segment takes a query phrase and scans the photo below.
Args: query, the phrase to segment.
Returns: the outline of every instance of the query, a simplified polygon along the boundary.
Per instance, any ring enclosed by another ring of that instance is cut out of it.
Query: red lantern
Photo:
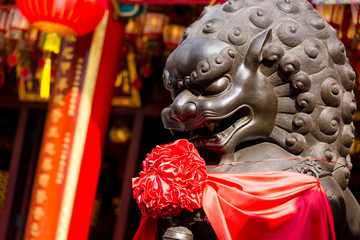
[[[46,0],[42,1],[32,0],[18,0],[15,2],[22,13],[28,20],[34,26],[45,32],[55,32],[63,36],[78,35],[78,36],[86,34],[94,30],[94,29],[98,24],[100,22],[107,7],[107,0]]]
[[[49,99],[50,83],[51,61],[50,52],[58,53],[60,48],[61,38],[55,35],[54,32],[62,36],[80,36],[91,32],[98,25],[102,18],[107,7],[107,0],[45,0],[41,1],[35,0],[17,0],[16,3],[19,9],[32,25],[44,32],[50,33],[46,37],[43,49],[47,54],[47,56],[41,79],[40,93],[40,97],[44,99]]]

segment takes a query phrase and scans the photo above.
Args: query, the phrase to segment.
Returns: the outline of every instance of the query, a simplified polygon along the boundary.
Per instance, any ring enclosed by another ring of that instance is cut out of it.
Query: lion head
[[[190,141],[198,148],[213,151],[218,155],[220,160],[237,161],[232,157],[239,146],[267,142],[278,146],[289,154],[305,158],[324,159],[322,166],[327,172],[331,172],[340,185],[347,185],[351,166],[349,151],[354,138],[353,116],[356,109],[355,97],[352,91],[356,74],[352,69],[346,56],[345,47],[338,38],[334,29],[320,16],[307,0],[271,0],[267,1],[255,0],[230,0],[224,4],[206,7],[199,19],[187,28],[179,45],[167,60],[163,75],[164,86],[171,92],[173,103],[162,111],[163,125],[170,130],[186,132]]]

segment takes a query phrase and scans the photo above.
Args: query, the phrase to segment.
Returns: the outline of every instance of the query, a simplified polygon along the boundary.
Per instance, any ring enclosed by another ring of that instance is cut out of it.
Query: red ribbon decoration
[[[209,173],[207,183],[202,193],[202,207],[219,240],[243,239],[250,240],[268,240],[272,239],[281,240],[291,239],[296,240],[335,240],[335,234],[331,207],[325,192],[317,178],[304,174],[282,171],[269,171],[265,172],[241,173]],[[136,240],[145,240],[156,239],[157,233],[157,221],[148,215],[143,215],[139,228],[134,238]]]
[[[204,190],[203,197],[203,208],[210,223],[219,239],[237,239],[256,240],[260,239],[265,240],[271,239],[282,240],[292,239],[293,240],[335,240],[335,234],[331,207],[325,192],[321,186],[319,180],[309,175],[282,171],[271,171],[267,172],[244,173],[238,174],[210,173],[208,183]]]
[[[200,156],[193,144],[184,139],[181,139],[172,143],[160,146],[156,146],[143,162],[143,171],[140,172],[140,177],[133,178],[133,194],[143,215],[152,217],[156,219],[164,218],[167,216],[175,216],[179,215],[181,211],[186,209],[190,211],[201,208],[202,193],[206,184],[207,176],[205,162]]]

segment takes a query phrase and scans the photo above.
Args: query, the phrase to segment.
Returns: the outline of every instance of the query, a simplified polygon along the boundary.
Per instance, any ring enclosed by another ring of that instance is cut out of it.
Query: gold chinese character
[[[80,86],[80,80],[81,80],[80,76],[76,75],[74,77],[75,82],[74,80],[73,85],[76,86]]]
[[[63,78],[60,78],[56,85],[56,88],[61,91],[67,90],[69,85],[68,84],[68,79],[65,77],[61,77]]]
[[[79,87],[77,86],[73,86],[71,90],[72,92],[73,94],[73,92],[78,94],[79,90]]]
[[[77,103],[77,98],[73,96],[71,96],[70,101],[69,101],[71,105],[69,106],[74,105],[74,108],[76,103]]]
[[[45,214],[45,213],[42,207],[38,206],[36,207],[35,207],[32,214],[33,214],[33,218],[36,220],[40,220]]]
[[[78,62],[76,65],[76,69],[77,69],[81,70],[83,67],[83,65],[82,64]]]
[[[73,47],[65,47],[63,50],[62,55],[66,60],[70,60],[74,57],[73,52],[74,48],[73,50]]]
[[[61,62],[60,67],[62,75],[65,75],[70,68],[71,66],[71,62],[69,61],[63,61],[65,62]]]
[[[76,76],[80,76],[82,72],[82,69],[76,69],[75,74]]]
[[[66,166],[66,160],[65,162],[66,159],[66,157],[63,161],[62,159],[59,163],[59,166],[63,168]]]
[[[64,175],[64,174],[60,172],[58,173],[57,174],[56,183],[58,184],[62,184],[63,183]]]
[[[72,42],[76,42],[77,40],[76,36],[72,35],[68,36],[67,35],[65,39],[67,40],[65,41]]]
[[[60,163],[61,165],[61,161],[65,161],[67,158],[68,160],[67,153],[62,153],[60,156]]]
[[[49,179],[50,179],[50,175],[46,173],[41,173],[43,174],[40,174],[38,179],[38,183],[40,186],[45,188],[46,187],[47,187]]]
[[[56,153],[55,148],[55,144],[51,142],[46,142],[43,150],[44,152],[45,153],[50,155],[54,155]]]
[[[45,190],[38,189],[36,192],[36,197],[35,195],[36,201],[36,203],[41,205],[47,198],[46,193],[46,191]]]
[[[52,126],[52,128],[51,126],[46,134],[47,137],[52,138],[57,138],[59,137],[58,128],[56,126]]]
[[[76,106],[73,102],[70,106],[69,104],[69,108],[67,114],[72,117],[76,116],[75,115],[75,112]]]
[[[77,62],[79,63],[83,63],[84,62],[84,58],[80,57],[81,58],[78,58]]]
[[[73,89],[71,92],[71,98],[77,98],[79,94],[78,91]]]
[[[40,231],[39,228],[38,223],[34,222],[30,225],[30,233],[31,235],[36,237],[40,235]]]
[[[63,102],[64,96],[64,94],[58,93],[54,96],[53,101],[53,102],[55,105],[58,104],[62,106],[64,106],[64,100]]]
[[[45,171],[48,171],[52,169],[53,167],[52,163],[52,159],[49,157],[45,157],[43,160],[42,164],[41,165],[41,169]]]
[[[69,135],[65,136],[67,137],[64,137],[63,141],[66,143],[70,143],[71,141],[71,139]]]
[[[58,122],[60,118],[62,118],[63,115],[60,109],[56,108],[57,109],[53,109],[51,113],[51,119],[53,123],[57,123]]]
[[[62,145],[63,148],[67,150],[70,149],[70,145],[69,144],[64,142]]]
[[[59,179],[63,179],[64,178],[64,174],[62,172],[58,172],[57,175],[58,180]]]
[[[76,100],[72,99],[73,100],[68,102],[70,102],[69,106],[69,110],[70,110],[74,111],[76,107],[75,103],[76,105],[76,102],[73,102]]]
[[[62,146],[61,155],[68,155],[69,151],[68,148],[69,150],[70,146],[68,143],[64,142],[63,142]],[[68,146],[63,146],[66,145]],[[65,138],[64,139],[65,141]]]

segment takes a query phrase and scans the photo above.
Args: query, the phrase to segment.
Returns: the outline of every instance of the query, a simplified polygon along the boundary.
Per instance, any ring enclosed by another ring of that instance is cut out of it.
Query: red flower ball
[[[182,210],[187,210],[192,211],[201,207],[202,193],[207,181],[207,174],[204,160],[200,156],[193,144],[184,139],[182,139],[172,143],[160,146],[156,146],[143,162],[143,171],[140,172],[140,177],[133,178],[133,195],[136,200],[141,211],[144,216],[150,216],[156,219],[163,218],[167,216],[178,216]]]

